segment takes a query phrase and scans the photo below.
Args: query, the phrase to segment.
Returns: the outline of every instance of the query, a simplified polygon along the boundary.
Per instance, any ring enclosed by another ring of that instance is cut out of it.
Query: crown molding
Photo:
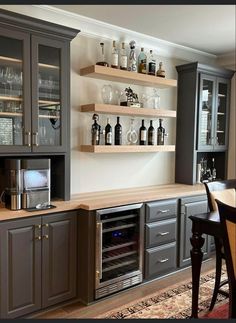
[[[229,68],[235,71],[236,71],[236,50],[229,53],[223,55],[219,55],[217,58],[217,62],[218,64],[227,68]]]
[[[15,11],[38,18],[50,21],[58,24],[58,22],[69,27],[75,28],[81,31],[79,35],[106,41],[116,40],[116,41],[129,43],[130,40],[134,39],[138,45],[138,47],[150,48],[154,50],[157,55],[164,57],[175,58],[191,62],[194,61],[198,61],[202,63],[215,64],[217,56],[215,55],[191,48],[173,43],[144,34],[133,31],[97,20],[74,13],[66,11],[62,9],[56,8],[50,5],[2,5],[1,7],[4,9]]]

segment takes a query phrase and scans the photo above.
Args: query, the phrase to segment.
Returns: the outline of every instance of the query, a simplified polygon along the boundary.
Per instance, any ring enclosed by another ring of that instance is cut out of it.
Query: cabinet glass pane
[[[38,125],[39,145],[47,145],[55,146],[60,145],[61,141],[61,123],[60,121],[61,117],[61,113],[60,72],[60,58],[61,56],[60,49],[43,45],[39,45],[39,51],[38,55],[39,59],[38,68],[38,111],[39,123]]]
[[[213,95],[213,81],[207,80],[204,79],[201,91],[202,91],[201,96],[202,100],[200,104],[201,113],[200,128],[200,145],[204,146],[205,145],[211,145],[212,122],[212,115]]]
[[[23,44],[21,40],[14,39],[2,36],[0,36],[0,111],[0,145],[23,145],[23,139],[22,133],[23,127],[23,100],[22,96],[23,82],[23,66],[22,62],[23,56]]]
[[[218,82],[218,88],[217,99],[218,97],[217,106],[217,127],[216,134],[217,132],[216,139],[216,145],[225,145],[225,141],[226,139],[225,135],[226,125],[226,116],[227,96],[227,84]]]

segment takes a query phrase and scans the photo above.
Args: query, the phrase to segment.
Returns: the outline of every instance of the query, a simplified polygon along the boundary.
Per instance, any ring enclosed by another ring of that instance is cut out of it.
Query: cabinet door
[[[214,118],[215,108],[216,92],[215,94],[216,85],[215,87],[216,82],[216,78],[204,74],[200,74],[200,80],[199,103],[198,127],[198,150],[202,149],[207,151],[208,150],[213,150],[215,142],[215,135],[214,130],[215,132],[214,123],[215,119]]]
[[[39,227],[41,223],[41,219],[37,216],[32,219],[16,220],[0,224],[0,283],[1,307],[0,312],[1,318],[13,318],[25,315],[41,308],[41,242],[38,238],[41,231]]]
[[[200,200],[198,201],[186,203],[185,204],[181,206],[180,231],[180,251],[179,266],[182,267],[186,265],[190,265],[191,263],[191,257],[190,252],[192,248],[191,244],[190,239],[192,235],[192,222],[189,218],[190,215],[198,214],[207,212],[208,204],[207,200]],[[202,247],[203,253],[203,259],[207,258],[210,251],[209,240],[207,235],[202,235],[205,240],[203,248]]]
[[[17,152],[27,152],[31,151],[31,141],[30,137],[31,133],[31,104],[30,99],[31,95],[30,78],[30,36],[26,33],[0,27],[0,111],[0,152],[8,153]]]
[[[60,41],[54,39],[32,36],[32,139],[33,151],[38,152],[66,152],[68,147],[67,143],[68,137],[67,120],[69,120],[69,95],[70,91],[69,82],[69,47],[66,42]]]
[[[76,255],[77,219],[77,212],[70,212],[68,213],[64,213],[46,216],[42,217],[42,280],[43,278],[42,287],[42,301],[43,307],[45,307],[67,300],[76,296]]]

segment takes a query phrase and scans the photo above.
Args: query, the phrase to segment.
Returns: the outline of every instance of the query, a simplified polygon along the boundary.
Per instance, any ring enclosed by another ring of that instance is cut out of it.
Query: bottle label
[[[110,132],[108,132],[106,137],[106,141],[108,144],[112,144],[112,133]]]
[[[111,65],[114,66],[118,66],[118,54],[112,54],[112,61]]]
[[[121,56],[120,63],[122,68],[127,68],[127,65],[128,61],[127,56]]]
[[[146,141],[147,135],[147,131],[145,130],[141,130],[141,141]]]

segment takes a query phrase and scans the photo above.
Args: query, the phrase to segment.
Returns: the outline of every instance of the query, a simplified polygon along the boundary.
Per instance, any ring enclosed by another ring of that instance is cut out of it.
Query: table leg
[[[199,284],[201,268],[203,253],[201,249],[204,243],[204,239],[201,235],[201,233],[197,231],[193,222],[192,236],[190,239],[192,247],[191,253],[192,273],[192,312],[191,317],[194,318],[198,318],[198,304],[199,288]]]

